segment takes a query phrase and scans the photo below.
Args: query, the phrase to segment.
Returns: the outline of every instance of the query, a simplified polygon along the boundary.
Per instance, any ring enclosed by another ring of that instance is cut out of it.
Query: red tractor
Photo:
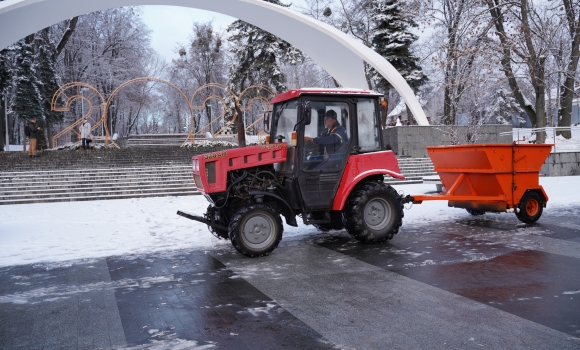
[[[379,105],[381,95],[371,91],[335,89],[303,89],[288,91],[275,97],[271,102],[273,106],[271,117],[266,121],[271,141],[263,145],[243,147],[193,157],[193,177],[196,185],[210,203],[203,217],[179,211],[179,215],[205,223],[216,236],[229,240],[242,255],[253,257],[268,255],[279,245],[283,232],[282,215],[289,226],[297,226],[296,216],[300,216],[305,224],[311,224],[321,230],[346,229],[351,236],[364,243],[377,243],[391,240],[402,224],[404,199],[390,186],[384,183],[385,175],[403,180],[394,152],[385,149],[381,133]]]

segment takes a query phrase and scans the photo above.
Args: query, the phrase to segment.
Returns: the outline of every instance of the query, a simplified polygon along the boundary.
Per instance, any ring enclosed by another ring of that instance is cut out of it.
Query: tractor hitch
[[[228,227],[219,224],[206,219],[206,218],[188,213],[181,211],[177,211],[177,215],[179,215],[191,220],[193,220],[201,222],[216,229],[222,230],[227,232],[228,231]]]
[[[403,204],[412,203],[414,203],[415,199],[411,195],[407,195],[407,196],[401,198]]]

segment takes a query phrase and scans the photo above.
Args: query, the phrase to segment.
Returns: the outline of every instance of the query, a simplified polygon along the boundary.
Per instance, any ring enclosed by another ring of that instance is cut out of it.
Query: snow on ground
[[[8,150],[9,151],[14,152],[18,151],[23,152],[23,145],[19,144],[21,145],[9,145]],[[4,146],[3,149],[4,151],[8,151],[6,149],[6,146]],[[27,143],[26,148],[27,151],[29,146],[29,145]]]
[[[207,249],[229,244],[228,240],[219,240],[209,233],[205,225],[176,215],[177,209],[199,214],[204,214],[208,204],[203,196],[186,196],[76,202],[6,205],[0,206],[0,266],[7,266],[45,262],[60,262],[69,260],[105,257],[114,255],[137,254],[185,249]],[[570,177],[543,177],[539,179],[550,199],[545,214],[557,208],[580,204],[580,176]],[[427,201],[420,205],[406,205],[403,228],[408,225],[418,226],[468,215],[464,210],[447,207],[447,201]],[[394,186],[402,194],[420,194],[435,190],[435,185],[428,184]],[[300,218],[298,227],[285,226],[284,238],[316,233],[317,229],[302,224]]]
[[[576,152],[580,151],[580,127],[572,127],[571,132],[572,138],[567,139],[560,135],[556,135],[555,127],[546,127],[546,138],[545,143],[550,144],[556,144],[552,151],[557,153],[566,152]],[[530,129],[523,128],[519,129],[514,127],[513,132],[513,141],[535,140],[535,134],[530,131]]]

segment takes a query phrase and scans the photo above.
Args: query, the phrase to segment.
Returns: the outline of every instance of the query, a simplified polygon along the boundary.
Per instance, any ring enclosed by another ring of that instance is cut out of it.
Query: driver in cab
[[[348,143],[348,136],[344,127],[340,125],[337,119],[337,113],[333,110],[329,110],[325,112],[324,120],[324,124],[328,131],[319,136],[314,138],[306,136],[303,138],[307,142],[312,142],[326,149],[328,155],[334,154],[340,151],[342,146]]]

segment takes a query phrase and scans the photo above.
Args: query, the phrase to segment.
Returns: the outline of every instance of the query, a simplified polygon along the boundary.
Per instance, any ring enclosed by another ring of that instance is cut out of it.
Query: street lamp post
[[[83,98],[81,98],[81,110],[82,116],[80,117],[84,118],[84,92],[89,91],[89,88],[85,87],[82,87],[81,89],[81,93],[83,96]]]
[[[5,129],[5,137],[6,151],[9,151],[9,144],[10,144],[8,136],[9,136],[8,127],[7,105],[7,96],[5,91],[3,94],[4,105],[4,109]]]
[[[106,109],[106,103],[103,103],[102,102],[100,112],[102,116],[103,114]],[[102,123],[101,126],[101,136],[105,136],[104,127],[104,123]],[[104,114],[105,119],[106,118],[106,114]]]
[[[111,135],[113,134],[112,125],[112,121],[113,117],[112,115],[116,109],[116,104],[112,105],[109,108],[111,114],[110,119],[107,115],[107,119],[103,122],[107,123],[109,135],[113,136]]]
[[[208,117],[208,121],[210,124],[210,132],[213,136],[213,123],[212,125],[213,109],[210,101],[209,105],[210,115]]]
[[[86,87],[82,87],[81,90],[81,96],[82,94],[81,103],[81,118],[85,119],[84,110],[84,92],[88,91],[90,90]],[[72,132],[71,134],[71,144],[72,142]]]

